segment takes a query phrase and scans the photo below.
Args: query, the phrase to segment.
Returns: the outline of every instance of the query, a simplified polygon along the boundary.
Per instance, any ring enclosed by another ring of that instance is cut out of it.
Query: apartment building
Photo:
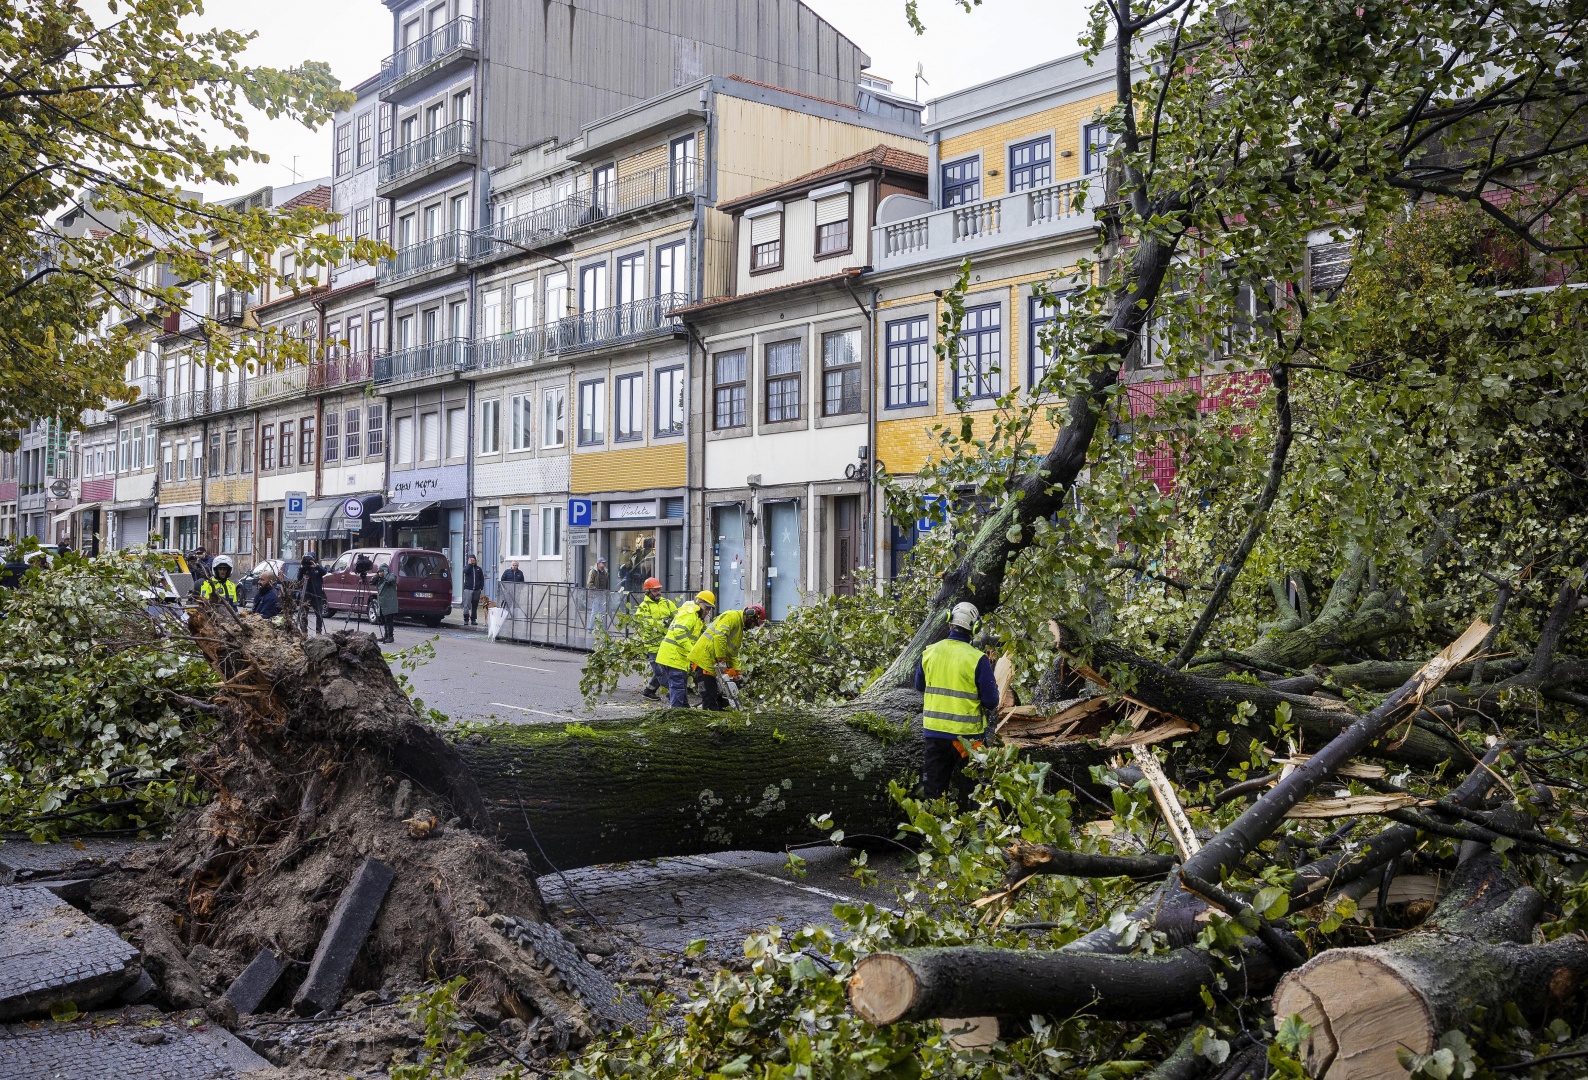
[[[882,144],[718,206],[733,220],[733,283],[728,295],[681,311],[702,346],[689,426],[698,475],[694,487],[692,551],[725,608],[762,602],[773,619],[783,618],[806,592],[853,592],[866,559],[873,492],[869,482],[874,396],[870,378],[873,304],[861,274],[875,259],[873,226],[880,206],[896,196],[924,200],[928,185],[924,140],[905,147]]]

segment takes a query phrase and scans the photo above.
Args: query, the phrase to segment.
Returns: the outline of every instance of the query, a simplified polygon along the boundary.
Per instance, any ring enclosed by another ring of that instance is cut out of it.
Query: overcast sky
[[[872,57],[872,73],[895,80],[895,89],[911,93],[916,63],[922,63],[927,84],[920,89],[923,100],[1016,71],[1075,50],[1088,10],[1084,0],[984,0],[983,6],[968,15],[950,0],[920,0],[928,33],[917,38],[905,23],[903,0],[806,0],[808,4]],[[229,28],[259,32],[248,58],[254,63],[281,67],[312,59],[326,60],[346,88],[377,72],[391,45],[390,14],[379,0],[227,0],[207,0],[206,20]],[[239,170],[240,190],[294,181],[326,175],[330,170],[331,138],[326,130],[310,131],[291,123],[260,118],[250,125],[251,145],[269,154],[272,162]]]

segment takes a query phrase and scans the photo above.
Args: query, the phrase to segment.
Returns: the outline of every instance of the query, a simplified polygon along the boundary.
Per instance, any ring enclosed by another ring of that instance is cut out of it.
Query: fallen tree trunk
[[[1326,951],[1282,979],[1275,991],[1273,1007],[1276,1021],[1297,1014],[1313,1028],[1303,1050],[1309,1074],[1329,1080],[1362,1080],[1399,1074],[1398,1050],[1430,1053],[1442,1033],[1466,1025],[1480,1009],[1497,1011],[1510,1002],[1534,1018],[1568,1001],[1588,970],[1588,941],[1576,935],[1539,945],[1530,944],[1545,901],[1538,892],[1522,884],[1499,856],[1486,850],[1460,866],[1448,894],[1421,928],[1384,945]]]

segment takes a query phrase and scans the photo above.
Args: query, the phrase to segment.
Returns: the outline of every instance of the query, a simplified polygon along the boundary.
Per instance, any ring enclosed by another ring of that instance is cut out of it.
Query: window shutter
[[[781,232],[782,216],[779,212],[755,218],[751,223],[751,244],[756,245],[780,240]]]
[[[845,195],[836,195],[819,200],[816,204],[816,224],[820,226],[842,221],[847,219],[849,215],[849,198]]]

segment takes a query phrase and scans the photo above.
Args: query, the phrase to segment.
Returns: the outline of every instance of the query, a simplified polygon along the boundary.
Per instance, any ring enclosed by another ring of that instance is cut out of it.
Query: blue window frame
[[[1114,136],[1103,122],[1087,123],[1082,130],[1082,139],[1083,173],[1088,174],[1100,173],[1105,168],[1108,152]]]
[[[972,157],[941,165],[941,206],[949,207],[977,201],[981,198],[980,183],[980,158]]]
[[[1028,385],[1034,392],[1052,365],[1055,356],[1044,346],[1041,335],[1068,311],[1070,293],[1056,293],[1043,297],[1033,296],[1029,298],[1028,367]]]
[[[1002,360],[1001,310],[998,304],[966,309],[961,325],[954,363],[955,398],[975,400],[995,397],[1003,392]]]
[[[928,403],[931,360],[928,317],[920,316],[886,323],[885,331],[886,349],[887,408],[898,408],[924,405]]]
[[[1009,150],[1009,185],[1011,193],[1047,186],[1052,183],[1052,142],[1049,136],[1039,138],[1011,146]]]

